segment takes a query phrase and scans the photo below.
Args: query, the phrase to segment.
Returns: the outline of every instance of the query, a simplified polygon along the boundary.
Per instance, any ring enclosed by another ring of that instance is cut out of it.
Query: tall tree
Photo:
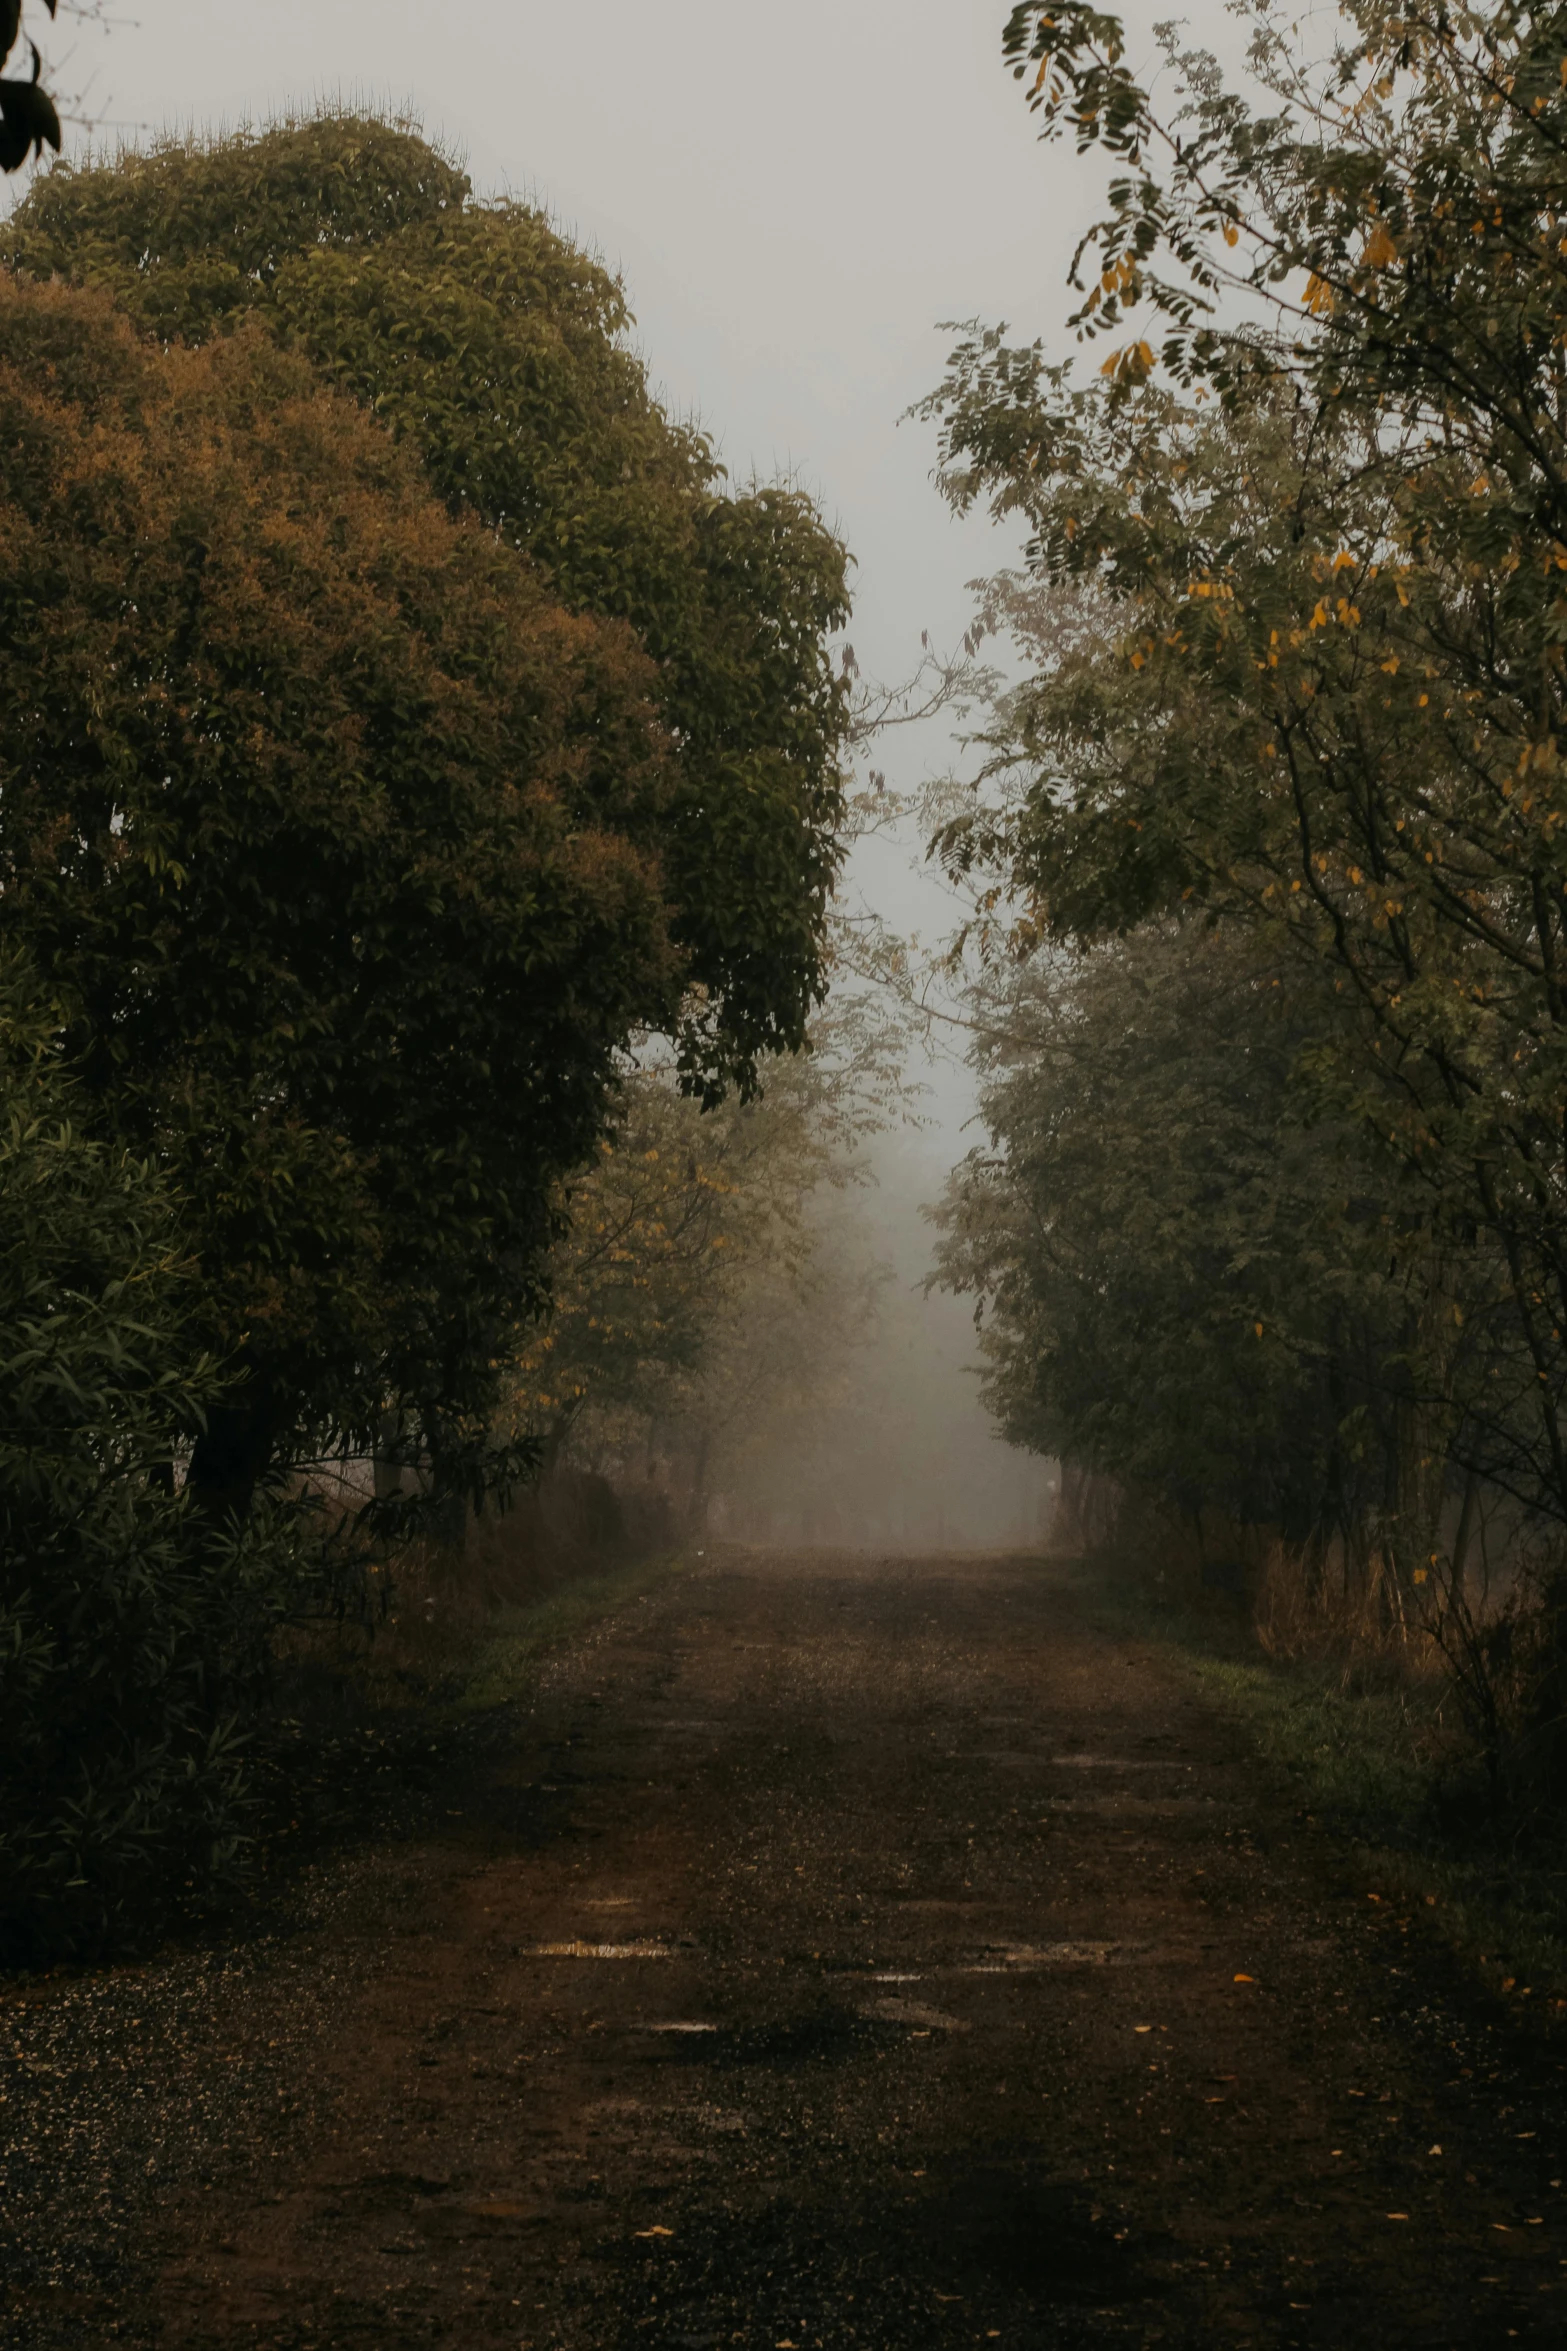
[[[1391,1591],[1423,1579],[1441,1518],[1450,1455],[1472,1403],[1499,1369],[1490,1306],[1500,1275],[1494,1252],[1442,1252],[1420,1186],[1354,1122],[1325,1116],[1310,1064],[1336,1026],[1356,1017],[1320,971],[1287,951],[1269,959],[1237,925],[1216,931],[1190,919],[1161,921],[1082,954],[1048,952],[1000,973],[971,1000],[982,1030],[983,1114],[992,1138],[957,1169],[940,1212],[942,1280],[977,1297],[988,1401],[1011,1439],[1196,1513],[1211,1507],[1321,1549],[1337,1542],[1367,1575],[1389,1569]],[[1502,1361],[1516,1403],[1519,1366]]]
[[[203,144],[181,142],[85,169],[57,168],[37,183],[8,226],[3,247],[19,273],[102,285],[159,338],[200,345],[258,319],[413,447],[452,513],[470,513],[540,566],[566,608],[630,622],[655,666],[655,693],[676,749],[659,847],[664,884],[692,990],[680,1034],[686,1079],[712,1098],[731,1078],[750,1084],[759,1052],[796,1049],[825,986],[824,923],[838,858],[846,684],[830,665],[825,639],[846,615],[845,554],[803,494],[782,485],[732,490],[701,431],[671,419],[650,394],[621,285],[530,207],[474,201],[467,177],[406,124],[330,114]]]
[[[451,1474],[488,1426],[497,1342],[537,1300],[558,1183],[600,1133],[617,1058],[634,1028],[675,1023],[691,966],[662,877],[672,758],[650,663],[627,625],[565,612],[527,558],[433,499],[414,456],[254,323],[199,350],[151,344],[95,293],[0,283],[0,522],[8,551],[0,598],[0,934],[24,947],[61,1012],[86,1116],[99,1133],[156,1155],[182,1198],[201,1280],[192,1341],[233,1365],[241,1382],[197,1442],[192,1477],[213,1503],[242,1503],[270,1460],[372,1432],[389,1403],[414,1414]]]
[[[1090,388],[994,333],[967,340],[939,397],[951,494],[1027,516],[1037,577],[1096,600],[1101,638],[1040,669],[1017,748],[1033,774],[996,825],[980,805],[946,834],[955,867],[993,866],[1024,890],[1031,923],[1082,941],[1189,901],[1256,923],[1330,961],[1369,1017],[1334,1036],[1339,1091],[1405,1155],[1452,1247],[1481,1232],[1498,1244],[1528,1369],[1529,1413],[1476,1397],[1489,1465],[1525,1498],[1567,1512],[1567,1181],[1562,1104],[1567,1095],[1567,857],[1557,774],[1563,684],[1560,144],[1567,116],[1553,12],[1394,12],[1368,0],[1342,15],[1343,38],[1314,66],[1259,7],[1253,60],[1279,108],[1261,117],[1223,88],[1210,59],[1171,59],[1184,95],[1166,121],[1122,65],[1118,23],[1087,8],[1016,8],[1006,38],[1046,124],[1118,159],[1079,330],[1119,338]]]

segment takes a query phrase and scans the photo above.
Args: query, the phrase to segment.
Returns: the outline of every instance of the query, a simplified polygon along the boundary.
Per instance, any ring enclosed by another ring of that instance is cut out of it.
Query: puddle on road
[[[1166,1944],[1091,1939],[1074,1939],[1043,1944],[989,1948],[977,1959],[932,1972],[973,1975],[1020,1975],[1052,1968],[1082,1966],[1117,1966],[1195,1963],[1198,1953]]]
[[[571,1940],[524,1947],[517,1954],[522,1957],[543,1958],[566,1958],[603,1961],[621,1961],[634,1960],[663,1961],[676,1957],[677,1953],[666,1946],[644,1942],[609,1943]]]
[[[924,2033],[966,2033],[972,2029],[969,2023],[946,2012],[905,1998],[892,1997],[869,2002],[862,2013],[871,2018]]]
[[[657,2054],[660,2064],[791,2068],[848,2062],[885,2050],[907,2046],[911,2030],[932,2030],[853,2010],[824,2009],[801,2016],[694,2034],[661,2036]]]
[[[960,1973],[1006,1973],[1030,1971],[1041,1967],[1107,1964],[1115,1956],[1122,1954],[1126,1947],[1114,1941],[1096,1940],[1066,1940],[1035,1946],[1010,1946],[987,1951],[981,1960],[961,1966]]]
[[[1146,1796],[1119,1793],[1076,1797],[1049,1797],[1042,1799],[1051,1813],[1171,1816],[1181,1814],[1204,1814],[1209,1816],[1232,1813],[1238,1808],[1230,1802],[1206,1796],[1190,1795]]]

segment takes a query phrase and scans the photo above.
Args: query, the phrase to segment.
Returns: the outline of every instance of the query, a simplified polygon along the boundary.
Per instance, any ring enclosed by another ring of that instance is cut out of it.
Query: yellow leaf
[[[1264,1324],[1259,1320],[1254,1326],[1256,1336],[1260,1339],[1264,1333]]]
[[[1376,269],[1389,267],[1398,257],[1396,244],[1383,224],[1378,223],[1368,240],[1361,257],[1366,266]]]
[[[1100,368],[1100,375],[1125,383],[1134,384],[1143,382],[1154,365],[1154,355],[1151,345],[1144,340],[1113,352]]]
[[[1256,1980],[1251,1975],[1243,1973],[1236,1973],[1233,1979],[1236,1984],[1247,1984],[1252,1983]]]

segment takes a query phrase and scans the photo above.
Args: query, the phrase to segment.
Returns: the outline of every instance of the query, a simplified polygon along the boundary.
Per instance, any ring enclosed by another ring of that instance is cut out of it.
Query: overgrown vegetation
[[[475,203],[463,174],[403,123],[332,116],[42,175],[6,224],[0,295],[0,709],[0,945],[18,976],[3,1196],[18,1352],[3,1484],[6,1910],[28,1950],[78,1945],[241,1869],[246,1832],[239,1728],[264,1690],[278,1630],[321,1597],[316,1529],[351,1530],[380,1487],[416,1485],[449,1530],[540,1467],[550,1422],[513,1404],[573,1251],[573,1182],[618,1136],[650,1055],[670,1066],[663,1116],[694,1138],[777,1115],[749,1099],[800,1048],[826,988],[828,903],[841,851],[848,686],[827,645],[846,614],[846,552],[792,487],[728,485],[707,441],[652,399],[620,285],[523,205]]]
[[[287,1512],[268,1508],[238,1526],[214,1526],[174,1484],[175,1457],[197,1437],[221,1388],[216,1365],[191,1353],[188,1322],[194,1282],[170,1189],[156,1167],[81,1131],[79,1099],[62,1071],[58,1034],[36,1013],[24,975],[12,964],[0,977],[0,1714],[0,1962],[93,1946],[195,1883],[212,1891],[240,1877],[250,1824],[239,1740],[242,1719],[269,1675],[269,1636],[285,1606],[301,1601],[309,1547]]]
[[[1200,1556],[1188,1536],[1121,1497],[1113,1560],[1101,1549],[1084,1575],[1081,1601],[1119,1635],[1159,1641],[1167,1662],[1219,1711],[1239,1723],[1274,1768],[1295,1787],[1301,1808],[1358,1847],[1370,1895],[1421,1915],[1499,1992],[1567,2008],[1567,1877],[1557,1837],[1537,1835],[1525,1809],[1498,1817],[1483,1766],[1439,1656],[1388,1640],[1346,1640],[1341,1621],[1303,1622],[1299,1584],[1278,1552],[1264,1569],[1253,1606],[1236,1605],[1245,1596],[1203,1589]]]
[[[1562,1676],[1567,1475],[1566,838],[1560,787],[1564,650],[1562,44],[1559,10],[1423,11],[1353,0],[1317,56],[1263,4],[1246,11],[1264,111],[1225,87],[1211,58],[1167,48],[1163,111],[1124,66],[1119,23],[1087,6],[1015,7],[1005,38],[1045,130],[1113,159],[1106,214],[1079,252],[1078,335],[1114,344],[1091,383],[988,330],[968,332],[928,410],[940,420],[948,495],[1027,524],[1028,572],[989,591],[987,616],[1024,655],[1025,680],[995,697],[976,781],[941,807],[934,850],[974,899],[975,1019],[994,1144],[960,1171],[944,1212],[944,1277],[982,1298],[992,1396],[1014,1434],[1158,1498],[1205,1543],[1213,1573],[1240,1582],[1276,1541],[1293,1562],[1301,1643],[1399,1645],[1414,1676],[1440,1658],[1500,1819],[1555,1833],[1567,1792]]]

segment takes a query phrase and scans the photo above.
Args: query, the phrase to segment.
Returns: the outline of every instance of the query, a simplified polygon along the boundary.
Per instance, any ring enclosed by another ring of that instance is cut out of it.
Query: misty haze
[[[0,0],[0,2344],[21,2351],[960,2351],[1473,2351],[1562,2343],[1567,2317],[1567,799],[1567,29],[1560,10],[1204,1],[1179,23],[1057,0],[453,7]]]

